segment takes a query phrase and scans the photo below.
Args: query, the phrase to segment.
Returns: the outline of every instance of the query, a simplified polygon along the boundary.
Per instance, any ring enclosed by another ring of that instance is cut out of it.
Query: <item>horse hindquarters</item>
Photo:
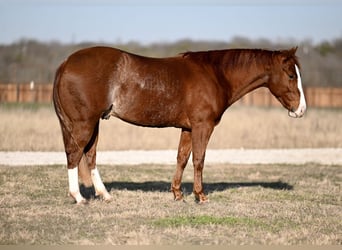
[[[96,150],[98,134],[99,118],[97,119],[87,116],[87,112],[84,113],[81,120],[77,110],[75,108],[78,96],[74,96],[78,92],[74,93],[68,90],[67,84],[75,84],[71,82],[63,82],[62,74],[64,73],[65,63],[63,63],[57,71],[53,91],[53,99],[56,113],[59,119],[62,131],[65,150],[67,158],[67,162],[69,186],[69,194],[75,199],[77,203],[84,203],[85,201],[79,190],[78,176],[80,175],[85,185],[89,186],[94,182],[96,192],[103,196],[106,200],[110,199],[110,196],[104,187],[95,165],[96,157]]]
[[[53,95],[53,99],[56,113],[59,120],[62,132],[63,139],[65,151],[67,159],[68,177],[69,189],[69,193],[75,200],[78,204],[86,202],[86,201],[80,192],[78,181],[78,176],[79,174],[78,167],[80,164],[83,154],[82,150],[77,142],[74,137],[73,132],[71,128],[73,124],[69,119],[65,113],[62,107],[61,101],[59,95],[59,73],[57,70],[56,79],[54,84]],[[86,177],[88,174],[84,167],[84,161],[81,164],[81,175]]]

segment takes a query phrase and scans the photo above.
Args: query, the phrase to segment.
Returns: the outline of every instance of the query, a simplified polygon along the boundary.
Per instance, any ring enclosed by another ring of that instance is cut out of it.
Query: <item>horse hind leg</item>
[[[68,173],[69,191],[69,195],[75,200],[77,204],[86,204],[87,202],[87,200],[81,195],[79,186],[78,177],[78,168],[77,166],[73,168],[68,168]]]
[[[83,149],[80,147],[78,142],[76,140],[71,130],[70,132],[62,121],[60,123],[61,125],[64,143],[67,159],[68,179],[69,191],[69,195],[75,200],[77,204],[83,204],[87,202],[85,198],[81,195],[78,180],[79,170],[78,165],[79,167],[83,154]]]
[[[98,122],[95,123],[95,126],[88,122],[73,122],[73,130],[67,129],[65,125],[61,121],[63,136],[67,158],[68,175],[69,193],[75,200],[77,204],[82,204],[87,202],[80,192],[78,177],[80,176],[83,182],[86,186],[90,186],[93,181],[94,183],[94,178],[92,178],[92,169],[95,169],[96,148],[98,131]],[[96,179],[96,185],[100,182]]]
[[[112,197],[108,192],[103,183],[98,170],[96,166],[95,168],[91,170],[91,178],[93,182],[96,194],[98,196],[102,197],[104,201],[109,202],[112,200]]]
[[[86,164],[83,167],[82,171],[84,175],[83,176],[83,181],[86,186],[85,182],[89,183],[89,182],[93,184],[95,189],[95,195],[98,196],[102,197],[105,201],[109,202],[112,198],[111,196],[106,189],[103,183],[97,167],[96,166],[96,148],[98,140],[99,122],[98,122],[95,127],[93,134],[89,142],[85,148],[83,157]]]
[[[78,169],[78,174],[80,178],[83,185],[87,188],[92,187],[93,183],[91,177],[91,172],[89,167],[88,166],[87,160],[84,154],[83,155],[80,161]]]

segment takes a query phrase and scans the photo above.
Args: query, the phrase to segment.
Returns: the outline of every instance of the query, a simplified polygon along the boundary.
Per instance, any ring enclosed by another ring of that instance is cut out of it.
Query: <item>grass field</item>
[[[226,111],[221,122],[215,129],[208,147],[213,149],[236,148],[291,148],[314,147],[342,147],[342,136],[341,129],[342,109],[309,109],[304,117],[300,119],[288,118],[287,111],[282,108],[265,108],[233,106]],[[0,107],[0,150],[5,151],[13,150],[56,151],[63,151],[62,137],[57,118],[51,105],[40,106],[32,105],[2,105]],[[180,133],[179,129],[172,128],[156,129],[136,127],[114,118],[107,121],[101,121],[98,150],[157,149],[177,149]]]
[[[104,181],[114,199],[110,204],[93,198],[88,206],[76,206],[67,195],[67,174],[64,166],[39,167],[12,167],[0,166],[0,244],[182,244],[262,244],[289,245],[308,244],[319,245],[342,244],[341,186],[342,182],[341,166],[309,165],[302,166],[280,165],[210,165],[205,168],[205,187],[210,199],[208,204],[198,205],[191,194],[193,177],[192,167],[186,168],[183,189],[186,195],[186,202],[175,202],[172,195],[169,191],[170,183],[174,170],[174,166],[100,166]],[[82,188],[84,195],[91,197],[94,190]]]
[[[65,166],[39,166],[19,167],[0,166],[0,244],[187,244],[257,244],[290,245],[308,244],[319,245],[342,245],[342,197],[341,193],[342,177],[341,166],[307,164],[302,166],[284,165],[206,165],[204,169],[204,184],[210,200],[209,204],[197,205],[192,194],[193,170],[190,165],[184,173],[183,186],[186,202],[175,202],[169,190],[175,166],[162,165],[118,166],[99,166],[104,182],[114,199],[110,204],[93,198],[87,206],[76,206],[67,195],[67,174]],[[290,148],[313,147],[342,147],[342,136],[341,129],[342,109],[309,109],[303,119],[290,119],[283,108],[263,108],[234,106],[228,110],[211,138],[209,148]],[[0,104],[0,150],[51,151],[63,151],[62,138],[58,122],[51,105],[8,105]],[[152,129],[135,127],[112,118],[101,123],[99,150],[152,149],[177,149],[179,133],[178,129]],[[83,196],[93,197],[94,190],[82,188]]]

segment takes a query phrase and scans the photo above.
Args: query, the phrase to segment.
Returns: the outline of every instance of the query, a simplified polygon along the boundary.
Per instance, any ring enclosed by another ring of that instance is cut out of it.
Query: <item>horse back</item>
[[[75,52],[65,62],[59,73],[58,91],[61,99],[64,99],[64,103],[68,103],[65,108],[70,115],[79,119],[91,118],[95,121],[101,118],[108,119],[111,115],[136,125],[154,127],[174,127],[191,128],[191,120],[194,116],[207,115],[206,109],[211,113],[217,109],[216,116],[221,116],[222,108],[216,108],[218,102],[215,95],[219,89],[214,86],[211,73],[191,61],[180,56],[168,58],[149,58],[128,53],[117,49],[106,47],[94,47]]]
[[[183,99],[184,85],[182,84],[184,76],[184,68],[176,62],[178,58],[166,58],[162,59],[154,58],[149,58],[128,53],[117,49],[106,47],[93,47],[78,51],[69,56],[67,59],[59,68],[56,75],[55,88],[61,102],[63,102],[65,111],[71,117],[82,119],[86,116],[94,117],[94,120],[112,115],[128,122],[143,126],[159,127],[172,126],[181,126],[181,123],[185,123],[184,110],[182,107]]]

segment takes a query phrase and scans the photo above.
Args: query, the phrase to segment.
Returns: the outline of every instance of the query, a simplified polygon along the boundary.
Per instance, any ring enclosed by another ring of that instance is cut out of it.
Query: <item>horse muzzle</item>
[[[299,106],[297,110],[293,111],[289,110],[288,115],[293,118],[301,118],[304,114],[306,110],[306,105],[301,105],[303,106]]]

